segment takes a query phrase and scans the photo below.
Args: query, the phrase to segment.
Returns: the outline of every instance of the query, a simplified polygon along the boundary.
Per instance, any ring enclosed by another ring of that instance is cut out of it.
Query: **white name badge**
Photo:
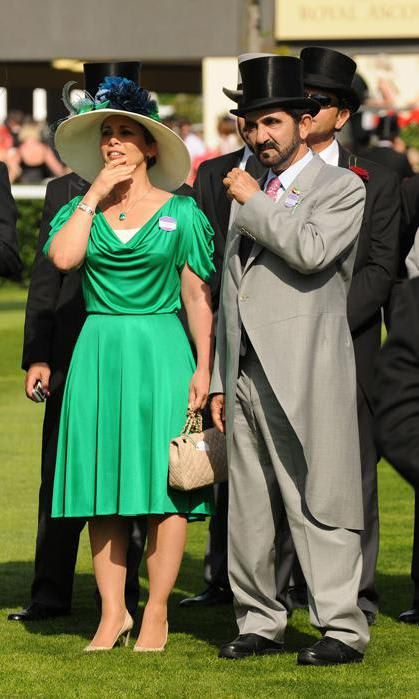
[[[164,216],[166,217],[161,217],[159,220],[159,228],[166,231],[175,231],[177,227],[177,222],[175,218],[168,216]]]

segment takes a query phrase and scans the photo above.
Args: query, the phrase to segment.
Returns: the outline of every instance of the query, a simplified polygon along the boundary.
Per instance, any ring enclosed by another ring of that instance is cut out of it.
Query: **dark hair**
[[[303,109],[299,108],[300,109],[291,109],[287,110],[287,109],[282,110],[289,115],[297,125],[299,124],[302,116],[309,113],[307,109]]]
[[[156,139],[154,137],[146,127],[141,124],[139,124],[143,131],[145,141],[147,145],[150,145],[156,143]],[[147,158],[147,170],[151,168],[155,164],[157,160],[156,156],[151,156]]]

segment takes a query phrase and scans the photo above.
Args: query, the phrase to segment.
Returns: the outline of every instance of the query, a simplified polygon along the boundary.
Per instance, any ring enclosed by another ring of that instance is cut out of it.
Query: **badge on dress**
[[[300,201],[301,192],[297,188],[293,187],[286,197],[284,204],[284,206],[288,208],[292,208],[298,205]]]
[[[159,228],[166,231],[175,231],[177,227],[177,220],[174,218],[169,216],[159,217]]]

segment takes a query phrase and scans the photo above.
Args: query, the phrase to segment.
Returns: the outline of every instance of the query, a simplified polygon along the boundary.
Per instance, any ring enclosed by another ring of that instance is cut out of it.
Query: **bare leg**
[[[165,643],[166,635],[167,609],[168,598],[173,588],[177,578],[185,547],[187,522],[186,517],[178,515],[163,516],[150,516],[148,523],[147,565],[149,580],[149,598],[143,614],[143,618],[137,645],[142,647],[159,648]]]
[[[126,612],[125,600],[124,596],[126,576],[126,567],[129,527],[129,523],[124,518],[116,516],[103,516],[96,517],[89,521],[89,531],[95,577],[102,602],[102,614],[98,629],[92,641],[93,646],[110,646],[124,623]]]

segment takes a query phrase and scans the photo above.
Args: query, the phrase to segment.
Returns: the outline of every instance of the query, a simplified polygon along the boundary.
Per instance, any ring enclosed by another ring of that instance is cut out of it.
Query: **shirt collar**
[[[239,166],[240,169],[244,170],[246,166],[247,162],[247,161],[253,154],[252,150],[246,145],[245,146],[245,147]]]
[[[337,140],[333,139],[332,143],[324,149],[317,153],[323,161],[329,165],[338,166],[339,158],[339,148]]]
[[[306,155],[281,173],[278,177],[279,177],[281,184],[281,188],[278,193],[279,197],[291,185],[298,175],[313,158],[313,154],[311,150],[309,150]],[[278,176],[270,170],[269,170],[264,189],[266,190],[267,186],[271,179]]]

